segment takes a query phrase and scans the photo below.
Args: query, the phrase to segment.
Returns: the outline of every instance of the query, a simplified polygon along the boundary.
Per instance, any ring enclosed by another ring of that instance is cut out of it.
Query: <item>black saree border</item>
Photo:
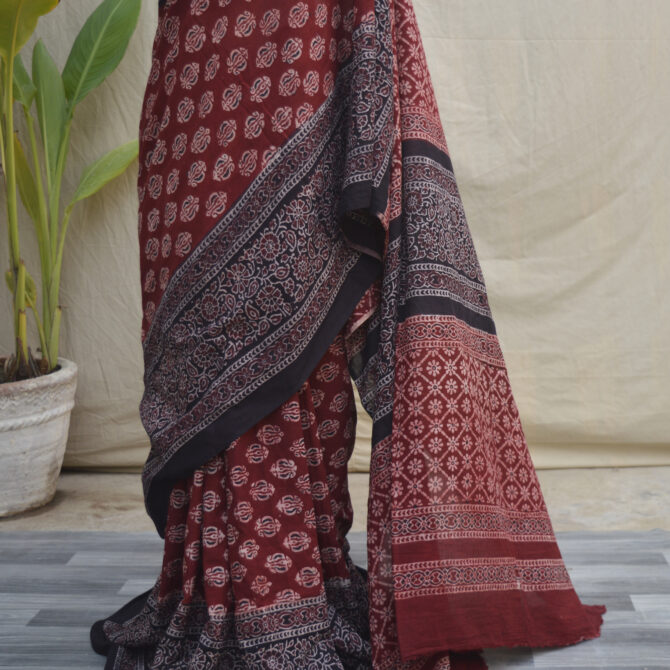
[[[323,132],[323,142],[306,174],[299,181],[292,173],[289,179],[292,185],[283,195],[290,201],[316,164],[329,150],[341,168],[336,178],[343,179],[332,213],[338,241],[333,241],[333,250],[348,248],[348,259],[344,264],[347,275],[338,284],[337,293],[329,307],[325,308],[311,332],[309,342],[291,362],[254,390],[204,425],[183,440],[178,436],[173,439],[174,451],[170,454],[161,446],[170,430],[187,431],[152,417],[144,424],[151,438],[152,448],[143,471],[145,506],[159,534],[163,538],[170,491],[176,482],[192,473],[283,402],[300,388],[351,314],[362,297],[382,272],[386,233],[379,220],[386,208],[390,183],[393,109],[383,92],[389,87],[392,75],[382,54],[390,54],[391,48],[388,36],[388,16],[375,7],[375,18],[366,15],[354,32],[354,55],[342,66],[335,83],[335,90],[310,121],[295,134],[298,139],[310,135],[309,141],[313,144],[312,125],[317,121],[330,124]],[[142,419],[150,417],[148,386],[148,372],[152,373],[157,359],[150,345],[154,336],[162,337],[163,323],[157,332],[160,309],[167,301],[165,295],[145,340],[145,392],[140,407],[146,409]],[[380,102],[377,115],[356,117],[355,97],[374,93]],[[221,226],[219,222],[199,245],[200,250],[207,247]],[[187,267],[186,262],[172,278],[168,289]],[[184,300],[178,296],[174,313],[183,308]],[[348,156],[356,155],[356,161],[349,163]],[[158,394],[158,388],[152,388],[151,393]],[[281,159],[277,155],[272,165]]]
[[[454,264],[443,264],[452,272],[455,280],[463,286],[468,285],[474,289],[473,293],[478,295],[479,301],[470,303],[459,301],[452,295],[447,301],[442,297],[436,298],[427,296],[421,297],[414,295],[400,303],[398,307],[398,322],[401,323],[412,316],[420,314],[452,315],[475,329],[493,335],[497,335],[496,325],[488,301],[488,295],[483,275],[475,281]],[[408,139],[401,142],[403,170],[406,166],[406,161],[416,158],[425,158],[434,162],[449,180],[457,198],[457,203],[465,222],[465,215],[453,164],[450,156],[434,144],[424,139]],[[394,241],[403,236],[403,229],[406,224],[404,214],[392,220],[390,224],[390,240]],[[466,232],[471,236],[469,225]],[[474,250],[474,241],[470,245]]]
[[[381,263],[368,254],[362,254],[350,270],[325,318],[318,328],[315,335],[297,359],[241,401],[226,411],[183,445],[163,466],[150,482],[146,495],[147,512],[152,519],[161,538],[164,538],[170,492],[176,482],[189,476],[193,471],[230,446],[231,442],[255,425],[294,393],[299,390],[323,356],[332,342],[343,327],[358,302],[380,273]]]

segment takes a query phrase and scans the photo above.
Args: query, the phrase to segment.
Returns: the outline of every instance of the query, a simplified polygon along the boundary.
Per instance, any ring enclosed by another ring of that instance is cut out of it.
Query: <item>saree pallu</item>
[[[598,636],[605,607],[581,604],[562,560],[522,428],[487,297],[486,287],[458,190],[410,0],[272,1],[168,0],[161,6],[140,123],[139,231],[143,306],[144,393],[139,411],[152,445],[142,476],[147,510],[163,537],[175,485],[236,444],[235,440],[258,424],[304,384],[338,334],[342,336],[348,371],[373,422],[367,526],[368,573],[365,577],[372,669],[485,668],[476,650],[499,646],[553,646],[570,644]]]

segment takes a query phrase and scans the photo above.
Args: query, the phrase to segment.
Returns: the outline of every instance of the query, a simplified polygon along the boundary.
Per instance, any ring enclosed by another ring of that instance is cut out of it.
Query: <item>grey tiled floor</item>
[[[107,615],[153,584],[160,568],[162,541],[153,533],[64,532],[0,532],[0,669],[101,669],[104,663],[89,648],[89,626],[95,620]],[[599,668],[635,670],[670,670],[670,532],[662,530],[602,532],[575,531],[558,533],[558,541],[575,586],[584,602],[608,605],[601,638],[562,648],[537,650],[519,649],[485,651],[491,670],[518,668],[542,668],[546,670]],[[365,535],[359,532],[349,535],[354,562],[365,566]]]

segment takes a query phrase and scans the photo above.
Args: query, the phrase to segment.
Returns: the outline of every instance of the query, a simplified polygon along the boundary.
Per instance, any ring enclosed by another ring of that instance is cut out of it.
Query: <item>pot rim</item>
[[[57,370],[36,377],[9,382],[0,383],[0,397],[5,396],[12,395],[26,391],[39,389],[64,384],[72,380],[76,376],[78,368],[77,364],[73,361],[59,356],[57,360],[61,367]],[[5,360],[7,356],[0,356],[0,362]]]

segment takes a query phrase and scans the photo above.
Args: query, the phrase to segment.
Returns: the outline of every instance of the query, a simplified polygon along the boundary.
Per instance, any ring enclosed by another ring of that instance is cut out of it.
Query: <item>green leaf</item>
[[[41,39],[35,43],[32,62],[33,78],[36,88],[38,119],[43,142],[47,174],[51,177],[50,183],[54,183],[60,144],[63,136],[66,120],[66,103],[63,82],[57,67]]]
[[[49,12],[57,6],[59,0],[0,0],[0,55],[6,64],[10,62],[27,41],[35,30],[39,17]]]
[[[68,209],[72,208],[75,203],[92,195],[110,181],[124,172],[131,162],[138,156],[138,140],[136,139],[109,152],[90,165],[84,170],[80,182],[70,203]]]
[[[20,55],[16,54],[14,61],[13,93],[15,100],[19,101],[26,109],[30,108],[35,97],[36,89],[30,76],[24,66]]]
[[[105,79],[116,67],[122,58],[138,20],[142,0],[104,0],[89,17],[74,41],[63,72],[66,95],[70,105],[70,110]]]
[[[26,269],[25,272],[25,295],[28,306],[33,307],[36,305],[37,293],[36,285],[33,279]],[[13,271],[10,269],[5,272],[5,280],[10,292],[14,295],[14,285],[15,287]]]
[[[35,282],[31,276],[26,269],[26,274],[25,278],[26,286],[25,284],[26,298],[27,302],[30,307],[36,306],[37,302],[37,290]]]
[[[34,177],[27,160],[21,144],[16,133],[14,138],[16,177],[21,199],[26,209],[34,222],[39,222],[39,197]]]

